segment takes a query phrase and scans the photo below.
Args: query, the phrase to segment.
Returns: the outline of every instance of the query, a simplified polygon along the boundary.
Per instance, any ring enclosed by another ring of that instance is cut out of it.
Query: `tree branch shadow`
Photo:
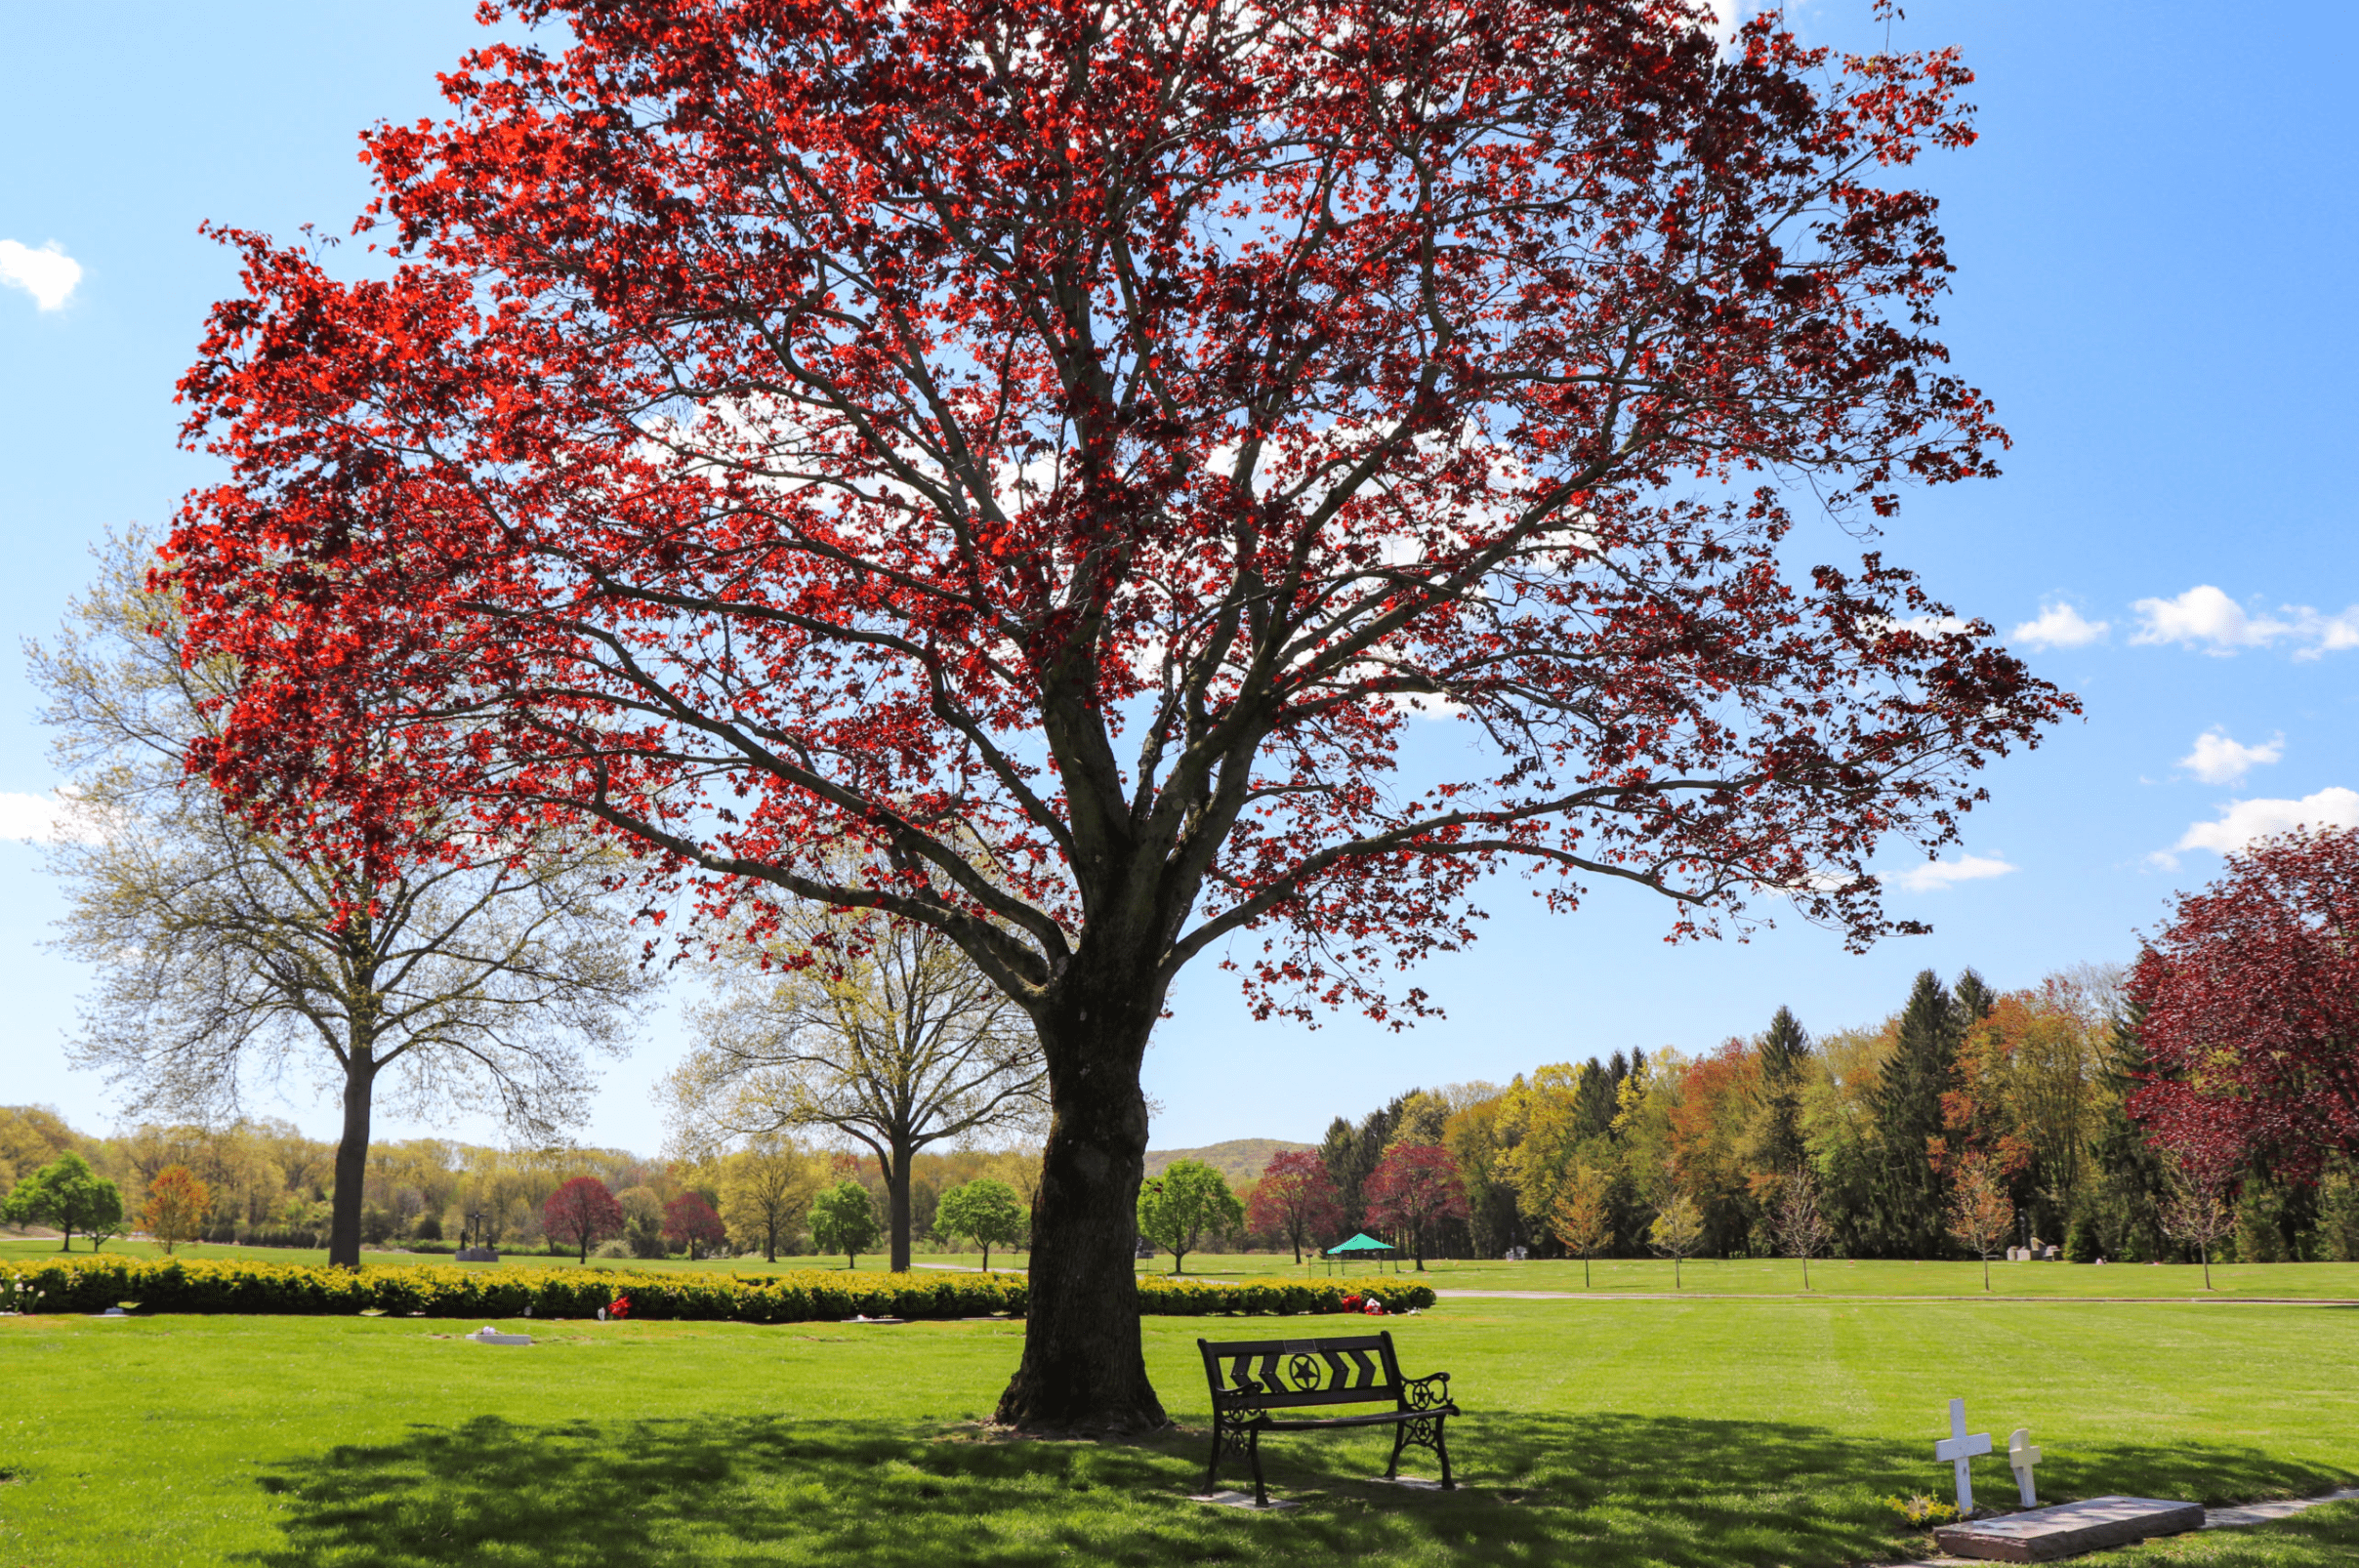
[[[1605,1568],[1728,1568],[1729,1564],[1838,1565],[1919,1555],[1930,1544],[1881,1502],[1893,1493],[1933,1490],[1935,1468],[1920,1454],[1796,1424],[1599,1415],[1561,1418],[1480,1414],[1453,1424],[1453,1457],[1467,1483],[1453,1494],[1377,1486],[1390,1440],[1362,1434],[1283,1434],[1262,1450],[1273,1491],[1309,1505],[1275,1516],[1187,1503],[1201,1484],[1205,1434],[1177,1429],[1132,1444],[987,1439],[979,1430],[777,1418],[517,1424],[486,1416],[455,1427],[418,1426],[394,1442],[338,1447],[300,1468],[262,1478],[285,1507],[283,1542],[244,1560],[269,1568],[331,1562],[350,1568],[524,1562],[558,1568],[651,1563],[860,1563],[881,1568],[1067,1563],[1277,1562],[1357,1559],[1517,1565],[1571,1560]],[[2041,1479],[2061,1497],[2120,1492],[2218,1501],[2319,1492],[2344,1478],[2244,1449],[2193,1444],[2169,1449],[2053,1448]]]

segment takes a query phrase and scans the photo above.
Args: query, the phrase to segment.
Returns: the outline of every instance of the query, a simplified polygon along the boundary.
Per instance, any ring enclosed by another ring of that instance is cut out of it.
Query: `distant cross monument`
[[[1974,1507],[1970,1471],[1970,1458],[1992,1453],[1993,1445],[1989,1433],[1967,1434],[1963,1399],[1952,1399],[1949,1403],[1951,1437],[1936,1443],[1935,1460],[1953,1462],[1955,1478],[1957,1506],[1962,1515],[1970,1515]]]
[[[2043,1457],[2041,1449],[2032,1444],[2028,1428],[2017,1428],[2010,1436],[2007,1454],[2009,1465],[2017,1480],[2022,1507],[2029,1508],[2036,1506],[2035,1479],[2034,1471]]]

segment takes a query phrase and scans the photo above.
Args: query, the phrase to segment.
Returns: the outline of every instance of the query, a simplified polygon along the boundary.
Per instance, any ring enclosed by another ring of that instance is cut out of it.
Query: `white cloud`
[[[2282,605],[2273,614],[2249,612],[2216,587],[2202,584],[2173,598],[2142,598],[2133,603],[2142,624],[2131,640],[2133,643],[2202,646],[2209,652],[2225,655],[2243,647],[2261,647],[2282,641],[2297,642],[2296,659],[2313,659],[2325,652],[2359,647],[2359,604],[2331,617],[2309,606]]]
[[[2177,763],[2205,783],[2217,785],[2237,783],[2253,766],[2276,763],[2281,759],[2285,748],[2282,732],[2270,742],[2256,746],[2247,746],[2236,742],[2217,726],[2196,738],[2192,752]]]
[[[1965,882],[1993,878],[2015,872],[2018,868],[1999,858],[1961,854],[1957,859],[1931,861],[1896,875],[1891,879],[1910,890],[1922,892],[1937,890]]]
[[[2046,648],[2078,647],[2103,640],[2109,636],[2110,623],[2105,621],[2090,622],[2071,605],[2059,602],[2045,604],[2038,618],[2016,625],[2008,640]]]
[[[2142,598],[2133,603],[2144,624],[2131,640],[2136,643],[2210,644],[2213,651],[2227,651],[2240,646],[2261,646],[2295,632],[2293,624],[2251,615],[2220,590],[2211,585],[2199,585],[2173,598]]]
[[[95,813],[69,800],[55,796],[0,791],[0,840],[53,843],[70,841],[95,842],[104,836],[103,826],[93,820]]]
[[[2236,851],[2260,839],[2303,825],[2311,829],[2359,827],[2359,791],[2332,786],[2298,800],[2259,799],[2235,802],[2225,808],[2216,822],[2193,824],[2173,847],[2180,849],[2206,848],[2224,853]]]
[[[31,294],[42,311],[62,309],[83,276],[82,266],[66,255],[60,243],[53,239],[37,250],[11,239],[0,241],[0,283],[22,289]]]

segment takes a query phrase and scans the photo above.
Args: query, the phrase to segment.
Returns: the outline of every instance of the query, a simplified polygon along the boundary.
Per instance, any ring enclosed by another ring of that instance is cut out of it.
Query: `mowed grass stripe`
[[[1206,1405],[1194,1338],[1234,1336],[1246,1319],[1151,1320],[1144,1336],[1151,1370],[1181,1430],[1133,1445],[983,1441],[970,1421],[987,1414],[1020,1347],[1019,1325],[523,1324],[542,1343],[508,1351],[427,1338],[473,1324],[381,1319],[209,1318],[0,1321],[0,1563],[442,1564],[1117,1562],[1386,1563],[1829,1564],[1890,1559],[1924,1547],[1878,1500],[1900,1489],[1938,1491],[1946,1473],[1929,1459],[1947,1396],[1964,1394],[1979,1430],[2032,1424],[2049,1454],[2043,1484],[2055,1496],[2116,1490],[2225,1500],[2309,1493],[2345,1481],[2355,1461],[2353,1314],[2333,1309],[1745,1302],[1461,1303],[1391,1323],[1409,1371],[1450,1370],[1469,1415],[1452,1444],[1470,1485],[1448,1497],[1368,1487],[1386,1451],[1383,1435],[1284,1435],[1265,1448],[1274,1485],[1311,1505],[1282,1518],[1243,1517],[1182,1502],[1200,1476]],[[1984,1464],[1981,1486],[2005,1489],[2004,1465]]]

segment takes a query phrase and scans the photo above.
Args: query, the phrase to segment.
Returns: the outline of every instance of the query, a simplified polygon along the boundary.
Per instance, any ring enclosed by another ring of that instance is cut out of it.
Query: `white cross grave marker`
[[[1957,1504],[1962,1515],[1970,1515],[1974,1507],[1970,1475],[1970,1458],[1993,1452],[1989,1433],[1966,1434],[1963,1399],[1952,1399],[1949,1403],[1951,1437],[1936,1443],[1935,1460],[1953,1462]]]
[[[2028,1428],[2017,1428],[2010,1436],[2008,1448],[2008,1462],[2018,1482],[2021,1506],[2027,1509],[2036,1506],[2034,1468],[2043,1458],[2042,1450],[2031,1443]]]

